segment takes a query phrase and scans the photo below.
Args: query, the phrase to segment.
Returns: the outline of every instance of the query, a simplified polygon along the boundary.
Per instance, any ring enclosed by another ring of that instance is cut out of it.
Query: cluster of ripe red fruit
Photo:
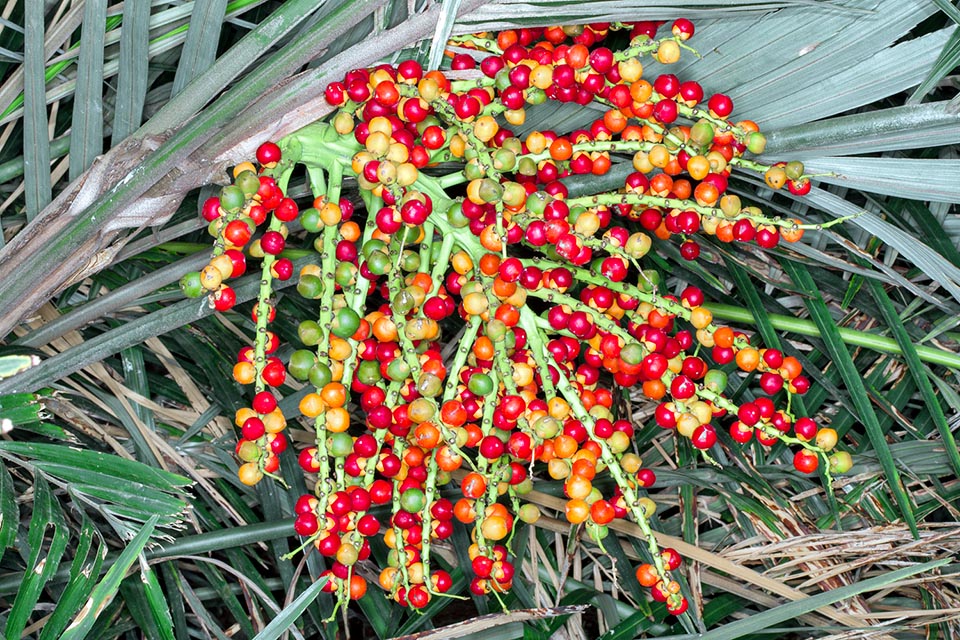
[[[631,46],[617,53],[602,45],[612,25],[519,30],[461,41],[477,48],[481,75],[460,79],[457,72],[478,66],[474,56],[455,55],[451,72],[425,71],[414,61],[353,71],[326,88],[326,100],[340,108],[331,124],[320,123],[292,137],[290,157],[270,142],[258,150],[259,164],[236,167],[234,183],[203,208],[217,242],[209,270],[232,263],[270,213],[269,228],[249,245],[250,254],[263,259],[255,344],[241,353],[233,377],[256,386],[253,404],[239,413],[241,479],[250,485],[276,469],[277,456],[287,445],[274,393],[290,376],[311,386],[300,396],[299,411],[313,423],[314,444],[299,452],[298,463],[315,483],[315,492],[297,500],[295,530],[330,561],[327,587],[343,602],[364,596],[368,586],[353,568],[370,557],[370,536],[382,535],[389,552],[378,582],[395,602],[418,609],[453,586],[430,542],[450,538],[455,520],[471,526],[471,591],[498,594],[510,588],[515,574],[509,543],[518,521],[536,522],[540,509],[521,502],[538,477],[562,481],[566,502],[563,516],[601,546],[613,519],[632,517],[656,547],[648,522],[657,506],[643,493],[656,479],[634,451],[634,423],[614,406],[620,388],[636,387],[654,403],[654,421],[706,452],[718,443],[717,423],[733,417],[727,430],[733,441],[783,442],[796,448],[795,468],[810,473],[836,444],[836,432],[778,408],[773,396],[805,393],[811,385],[798,360],[774,349],[752,347],[746,335],[715,323],[699,288],[687,287],[675,296],[664,292],[659,273],[636,266],[661,241],[680,235],[683,258],[698,257],[697,232],[770,247],[803,234],[797,221],[767,217],[726,190],[732,167],[761,172],[769,186],[802,193],[809,185],[798,162],[763,167],[743,154],[762,151],[765,140],[751,121],[729,122],[733,102],[721,93],[705,98],[700,85],[665,74],[648,83],[642,76],[642,54],[672,63],[695,29],[688,20],[678,20],[661,40],[654,23],[633,24]],[[270,282],[293,277],[294,265],[281,255],[294,219],[313,237],[316,260],[300,268],[296,290],[318,304],[318,319],[301,322],[297,333],[304,347],[290,353],[286,367],[273,355],[279,345],[266,326],[273,319]],[[526,109],[547,100],[604,104],[608,110],[587,129],[565,134],[534,130],[521,141],[507,127],[524,123]],[[670,572],[680,567],[680,555],[667,548],[638,569],[637,578],[674,615],[684,612],[688,603]],[[629,154],[635,170],[616,191],[572,197],[561,179],[572,174],[606,174],[616,154]],[[306,165],[316,199],[304,212],[282,190],[296,162]],[[759,394],[738,405],[724,395],[729,369],[758,376]],[[201,275],[183,280],[187,294],[213,293],[212,303],[223,311],[221,287]],[[352,176],[360,186],[365,214],[339,195],[342,176]],[[457,161],[463,168],[440,178],[420,170],[442,161]],[[849,469],[849,454],[829,455],[832,471]],[[616,486],[605,494],[595,481],[607,473]],[[380,505],[388,507],[389,518],[372,513]]]

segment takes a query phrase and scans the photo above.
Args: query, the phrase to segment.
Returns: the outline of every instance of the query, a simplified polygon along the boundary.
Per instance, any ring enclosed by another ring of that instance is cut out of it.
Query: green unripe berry
[[[511,151],[514,155],[518,155],[522,153],[522,143],[519,138],[512,136],[505,139],[501,145],[501,149],[507,150]]]
[[[338,310],[334,315],[331,325],[331,331],[334,335],[343,339],[349,338],[355,334],[360,325],[360,317],[353,309],[345,307]]]
[[[494,389],[494,383],[490,376],[484,373],[474,373],[470,378],[467,384],[468,390],[476,396],[485,397],[493,393]]]
[[[717,393],[722,393],[726,388],[728,381],[727,375],[724,371],[717,369],[710,369],[706,374],[704,378],[704,386],[711,391]]]
[[[318,323],[312,320],[301,321],[298,327],[298,337],[303,344],[309,347],[316,346],[319,342],[322,335],[322,331]]]
[[[641,232],[636,232],[629,237],[624,248],[625,252],[631,257],[635,259],[639,259],[645,256],[649,251],[652,245],[652,241],[649,235]]]
[[[353,450],[353,438],[346,432],[332,434],[327,439],[327,449],[329,454],[336,457],[343,457],[349,455]]]
[[[309,299],[319,299],[323,294],[324,287],[321,278],[315,275],[309,274],[305,274],[301,276],[297,285],[297,292],[303,297]]]
[[[489,321],[486,326],[486,335],[492,341],[496,343],[501,342],[505,337],[507,330],[505,323],[495,318]]]
[[[356,277],[359,269],[353,264],[348,262],[339,262],[335,270],[335,282],[343,288],[345,289],[353,286],[356,282]]]
[[[247,170],[240,173],[235,180],[235,186],[239,188],[244,195],[246,199],[252,198],[252,196],[256,194],[260,187],[260,181],[256,174],[251,171]]]
[[[410,273],[417,271],[420,266],[420,256],[417,252],[409,250],[405,250],[401,256],[400,266],[403,271]]]
[[[397,357],[388,364],[387,369],[387,374],[390,379],[395,382],[401,382],[405,380],[410,376],[411,370],[402,357]]]
[[[589,536],[593,541],[599,543],[609,535],[609,527],[605,525],[599,525],[589,520],[586,523],[586,529]]]
[[[239,187],[235,185],[227,185],[221,190],[220,199],[220,204],[223,209],[229,213],[234,213],[240,210],[245,203],[246,197],[243,190]]]
[[[536,162],[532,158],[526,157],[521,157],[518,163],[517,173],[527,176],[532,176],[536,175],[538,170]]]
[[[522,505],[518,511],[518,517],[524,522],[528,524],[532,524],[538,521],[541,515],[541,513],[538,506],[527,502],[526,504]]]
[[[502,199],[504,204],[510,207],[517,207],[522,204],[523,204],[527,196],[525,188],[517,182],[506,182],[503,186],[503,194]]]
[[[310,370],[308,377],[309,382],[314,386],[318,388],[322,388],[327,384],[332,381],[332,373],[329,367],[325,364],[321,362],[317,362]]]
[[[478,158],[473,158],[466,163],[463,170],[465,177],[469,180],[473,180],[481,178],[485,175],[485,173],[480,163]]]
[[[181,290],[186,297],[191,298],[198,298],[205,293],[205,291],[201,284],[200,276],[200,272],[189,272],[182,277],[179,283]]]
[[[848,452],[842,451],[837,451],[830,456],[829,461],[831,473],[846,473],[853,467],[853,461],[851,456]]]
[[[545,91],[536,87],[529,87],[526,91],[526,102],[532,105],[543,104],[547,99]]]
[[[418,225],[413,226],[406,226],[402,233],[403,233],[403,242],[406,244],[411,244],[417,242],[420,236],[422,228]]]
[[[379,363],[378,361],[370,361],[364,360],[358,365],[356,374],[357,378],[360,382],[369,386],[376,384],[382,380]]]
[[[800,179],[804,175],[805,168],[802,162],[798,161],[792,161],[787,163],[784,169],[787,178],[793,181]]]
[[[725,217],[732,218],[739,215],[742,207],[742,203],[739,197],[733,194],[727,194],[720,198],[719,206]]]
[[[455,228],[464,228],[469,225],[470,221],[467,217],[463,215],[460,203],[455,201],[451,205],[446,212],[446,217],[449,224]]]
[[[388,255],[381,251],[375,251],[367,260],[367,266],[371,273],[378,276],[386,274],[391,268],[390,259]]]
[[[396,314],[400,316],[405,316],[413,309],[416,304],[416,302],[412,294],[405,289],[398,291],[391,301],[391,310]]]
[[[637,342],[630,342],[621,349],[620,358],[626,363],[632,365],[636,365],[640,363],[644,356],[644,350]]]
[[[424,492],[420,489],[416,488],[411,488],[403,492],[400,497],[400,505],[402,509],[410,513],[418,513],[423,509],[425,502]]]
[[[259,446],[254,441],[244,441],[240,446],[238,450],[238,458],[244,462],[254,462],[260,459],[261,453]]]
[[[316,356],[312,351],[304,349],[294,351],[291,355],[288,366],[288,370],[291,375],[299,381],[303,381],[307,380],[311,369],[317,361]]]
[[[441,394],[443,386],[443,382],[439,377],[431,373],[423,373],[417,381],[416,388],[418,393],[425,398],[435,398]],[[424,340],[423,343],[429,342]]]
[[[642,270],[639,282],[639,288],[645,292],[651,292],[657,289],[662,280],[659,272],[652,269]]]
[[[361,248],[361,254],[365,260],[369,260],[371,255],[372,255],[376,252],[386,252],[386,244],[381,240],[375,239],[371,239],[365,242]]]
[[[759,132],[751,132],[746,139],[746,146],[749,152],[753,154],[759,154],[763,153],[767,141],[765,135]]]
[[[497,171],[506,172],[512,172],[516,166],[517,162],[516,153],[508,149],[500,148],[495,151],[493,155],[493,166]]]
[[[478,190],[478,194],[481,200],[486,203],[493,203],[501,199],[503,194],[503,188],[499,182],[489,178],[484,178],[481,182]]]
[[[311,233],[317,233],[325,226],[321,220],[319,211],[313,207],[306,209],[300,213],[300,220],[305,230]]]
[[[712,143],[715,133],[713,126],[709,121],[702,119],[691,127],[690,134],[690,140],[695,144],[701,147],[707,147]]]
[[[554,199],[543,191],[537,191],[532,193],[527,197],[526,206],[526,210],[533,215],[538,216],[542,216],[546,205]],[[536,168],[534,165],[534,175],[536,172]]]
[[[623,431],[615,431],[607,440],[608,445],[614,454],[619,454],[625,452],[631,445],[630,439]]]
[[[522,481],[518,484],[512,485],[514,492],[518,495],[526,495],[530,493],[533,489],[533,484],[531,479],[528,477]]]

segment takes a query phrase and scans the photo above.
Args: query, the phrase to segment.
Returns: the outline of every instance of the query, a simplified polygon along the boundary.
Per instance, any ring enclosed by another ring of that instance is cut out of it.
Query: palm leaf
[[[5,351],[33,366],[0,383],[0,418],[14,429],[0,447],[8,466],[0,470],[0,592],[13,606],[6,618],[7,636],[44,626],[41,638],[68,633],[108,638],[140,633],[167,638],[301,635],[326,638],[345,632],[315,577],[325,568],[308,552],[303,576],[281,555],[290,548],[292,499],[279,490],[248,491],[236,482],[230,413],[249,401],[229,377],[235,353],[254,333],[246,312],[216,316],[199,303],[181,300],[172,283],[207,260],[197,207],[262,140],[279,138],[330,113],[319,88],[353,68],[414,56],[430,66],[444,65],[446,35],[546,24],[694,18],[698,52],[671,67],[650,64],[644,76],[670,72],[733,96],[736,116],[755,119],[769,136],[763,162],[802,159],[817,185],[805,199],[772,192],[755,178],[736,170],[730,188],[772,213],[816,223],[851,218],[771,252],[704,241],[701,261],[687,265],[670,242],[658,244],[667,290],[703,287],[716,320],[729,321],[801,360],[814,385],[802,406],[845,434],[840,447],[854,454],[854,474],[836,474],[831,496],[822,482],[791,472],[786,448],[733,450],[723,433],[718,467],[703,465],[651,421],[649,404],[625,397],[622,412],[637,425],[636,447],[660,478],[651,495],[665,510],[653,520],[660,539],[688,557],[682,584],[703,592],[696,614],[677,623],[633,581],[633,563],[650,560],[634,524],[616,523],[604,545],[609,557],[563,522],[562,486],[545,480],[526,498],[544,510],[539,523],[516,531],[517,584],[504,603],[514,611],[588,602],[591,608],[481,629],[475,637],[687,637],[691,634],[822,636],[843,627],[870,631],[910,634],[932,622],[943,638],[956,636],[956,616],[942,606],[959,598],[954,571],[902,563],[957,553],[958,460],[954,445],[960,268],[956,191],[960,114],[950,80],[957,64],[956,8],[944,0],[769,1],[676,3],[534,1],[344,2],[233,0],[114,2],[90,0],[44,14],[44,2],[9,3],[0,42],[11,54],[0,89],[0,185],[4,190],[0,260],[0,331]],[[383,637],[422,632],[498,607],[494,601],[435,598],[420,615],[409,615],[372,592],[350,611],[350,633]],[[550,104],[532,107],[520,132],[587,127],[603,113],[596,105]],[[436,563],[450,571],[458,594],[469,594],[468,537],[459,529],[452,546],[437,544]],[[631,163],[623,156],[609,176],[566,179],[573,193],[587,194],[621,186]],[[313,317],[308,305],[281,290],[279,334],[293,342],[298,321]],[[282,468],[295,491],[309,491],[288,450]],[[753,380],[731,380],[730,395],[752,398]],[[237,289],[242,301],[256,295],[255,275]],[[283,405],[295,408],[300,396],[291,388]],[[309,193],[296,175],[292,193]],[[826,604],[849,597],[843,610]]]

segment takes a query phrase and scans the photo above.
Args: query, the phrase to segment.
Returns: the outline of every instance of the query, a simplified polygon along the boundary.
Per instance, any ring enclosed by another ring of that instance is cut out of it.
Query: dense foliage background
[[[400,614],[373,591],[345,616],[325,624],[332,603],[307,589],[318,562],[279,559],[299,544],[289,536],[293,493],[267,481],[250,490],[237,484],[231,415],[245,400],[229,375],[236,353],[252,332],[247,305],[217,317],[197,301],[184,301],[175,283],[182,274],[206,263],[207,241],[197,207],[259,143],[291,132],[329,113],[320,89],[348,69],[403,57],[439,62],[447,35],[528,25],[685,17],[696,20],[698,58],[687,54],[671,72],[732,96],[738,113],[755,120],[768,135],[767,159],[800,159],[820,178],[809,197],[794,199],[742,177],[734,189],[771,210],[812,221],[851,220],[805,236],[802,243],[768,252],[708,243],[697,263],[679,261],[675,245],[659,245],[672,290],[691,282],[705,289],[716,317],[759,333],[763,342],[799,357],[816,381],[802,408],[839,432],[856,465],[827,492],[820,480],[795,474],[783,449],[727,457],[722,469],[707,466],[649,421],[651,407],[633,398],[638,448],[657,473],[658,530],[691,561],[684,576],[701,598],[681,623],[646,602],[631,574],[642,548],[634,526],[618,525],[604,556],[555,518],[544,517],[514,541],[526,577],[507,599],[511,609],[591,604],[550,617],[510,615],[483,622],[483,638],[683,637],[711,629],[701,637],[951,638],[960,635],[960,581],[952,558],[960,546],[960,458],[953,434],[960,422],[958,321],[960,308],[960,182],[959,11],[946,0],[719,1],[650,6],[635,2],[462,2],[208,0],[135,2],[10,0],[0,5],[0,337],[0,354],[39,355],[39,365],[0,382],[0,459],[0,625],[6,637],[276,637],[296,619],[295,637],[399,636],[489,613],[486,601],[436,599],[423,615]],[[597,117],[590,107],[546,105],[531,111],[526,127],[570,130]],[[291,336],[310,308],[284,297],[279,330]],[[542,482],[532,497],[548,514],[559,505],[558,489]],[[292,460],[283,466],[293,487],[304,483]],[[441,632],[448,638],[480,632],[471,626]],[[249,278],[239,297],[251,300],[257,284]]]

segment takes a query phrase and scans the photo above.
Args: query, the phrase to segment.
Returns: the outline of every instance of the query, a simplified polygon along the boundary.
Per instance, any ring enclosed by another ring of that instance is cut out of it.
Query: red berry
[[[260,392],[255,395],[252,404],[252,408],[260,415],[268,414],[278,407],[276,399],[271,392],[266,390]]]
[[[282,234],[276,231],[268,231],[260,238],[260,245],[265,254],[278,255],[285,249],[285,240]]]
[[[209,222],[217,219],[220,215],[220,201],[219,197],[213,196],[204,201],[201,211],[202,217]]]
[[[793,462],[795,468],[802,473],[808,474],[812,473],[817,469],[819,461],[819,456],[815,453],[805,450],[800,450],[795,454]]]
[[[713,427],[708,425],[701,425],[695,429],[691,439],[692,444],[697,448],[703,450],[709,449],[716,443],[717,437],[716,433]]]
[[[676,102],[671,99],[663,99],[655,104],[653,110],[653,116],[659,121],[665,124],[671,124],[678,118],[678,108]]]
[[[715,114],[721,118],[725,118],[731,114],[733,110],[733,102],[729,97],[723,94],[713,94],[708,101],[708,108]]]
[[[289,222],[295,219],[299,213],[298,207],[295,201],[290,198],[283,198],[276,207],[274,212],[277,218],[284,222]]]
[[[308,537],[319,531],[318,518],[312,513],[303,513],[298,515],[294,523],[294,529],[297,534],[301,536]]]
[[[668,600],[667,603],[667,611],[674,616],[680,616],[688,609],[688,600],[684,597],[682,595],[678,601]]]
[[[808,417],[802,417],[797,419],[793,426],[795,432],[798,438],[805,441],[813,440],[816,436],[818,427],[815,421]]]
[[[691,261],[695,260],[699,257],[701,249],[699,244],[693,240],[687,240],[681,244],[680,251],[682,257],[686,260]]]
[[[685,18],[679,18],[672,24],[671,32],[681,40],[687,40],[694,35],[695,30],[693,22]]]
[[[287,258],[280,258],[274,262],[274,263],[271,267],[271,275],[281,281],[285,281],[292,277],[293,269],[293,263]]]
[[[271,166],[280,161],[281,157],[281,151],[279,146],[272,142],[266,142],[261,144],[256,153],[257,161],[264,166]]]
[[[217,311],[224,312],[232,308],[236,302],[236,294],[233,288],[226,285],[222,285],[213,295],[213,300],[214,306]]]

